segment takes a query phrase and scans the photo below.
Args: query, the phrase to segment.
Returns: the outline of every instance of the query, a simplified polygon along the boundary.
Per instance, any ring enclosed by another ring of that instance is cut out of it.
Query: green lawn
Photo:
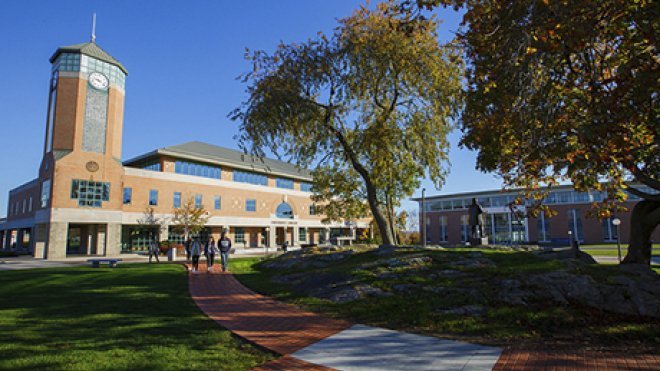
[[[581,250],[594,256],[618,256],[618,251],[616,243],[612,244],[583,245],[579,246]],[[653,244],[652,251],[653,256],[660,255],[660,244]],[[627,245],[621,245],[621,252],[622,258],[626,256],[627,252]]]
[[[178,264],[125,264],[113,269],[106,268],[96,269],[84,267],[5,271],[0,272],[0,370],[127,370],[150,369],[220,369],[245,370],[272,359],[272,355],[240,341],[207,317],[198,309],[188,294],[187,272]]]
[[[634,347],[647,349],[656,347],[660,338],[656,321],[599,312],[593,309],[558,305],[551,303],[533,303],[529,306],[508,306],[495,301],[497,290],[492,283],[499,279],[562,269],[564,265],[557,261],[540,259],[523,252],[483,251],[486,256],[497,263],[497,267],[464,271],[468,274],[458,279],[428,279],[429,272],[448,269],[447,262],[459,255],[469,254],[473,250],[453,249],[452,250],[423,253],[433,257],[433,264],[427,273],[390,280],[378,279],[376,269],[358,269],[361,264],[381,258],[369,252],[356,254],[327,268],[315,268],[299,269],[287,272],[265,269],[258,258],[235,260],[232,269],[240,281],[254,290],[317,312],[365,324],[486,344],[498,345],[543,344],[549,347],[571,347],[579,343],[603,348]],[[361,281],[395,294],[383,297],[370,297],[347,303],[333,303],[329,301],[296,293],[288,285],[273,283],[270,279],[275,275],[292,272],[308,273],[311,277],[325,273],[340,272],[350,273]],[[441,284],[447,287],[475,289],[482,293],[478,297],[459,294],[440,295],[421,290],[404,295],[392,290],[395,284]],[[485,316],[467,316],[438,313],[437,308],[455,307],[464,305],[483,305],[489,308]],[[596,279],[611,276],[615,267],[598,265],[585,271]],[[402,251],[397,255],[419,254],[419,251]]]

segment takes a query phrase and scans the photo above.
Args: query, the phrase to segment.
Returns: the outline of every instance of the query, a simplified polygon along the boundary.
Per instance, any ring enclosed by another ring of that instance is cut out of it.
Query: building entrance
[[[105,255],[106,239],[107,225],[103,224],[71,224],[68,226],[67,239],[67,247],[66,251],[67,255]]]

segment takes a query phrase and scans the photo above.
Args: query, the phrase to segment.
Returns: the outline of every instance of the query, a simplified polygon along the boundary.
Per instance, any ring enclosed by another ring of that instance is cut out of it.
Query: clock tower
[[[42,248],[44,257],[51,258],[63,257],[72,252],[71,233],[78,235],[77,239],[88,239],[85,246],[79,248],[89,254],[106,254],[106,247],[118,245],[114,240],[119,238],[121,227],[107,222],[112,220],[112,213],[121,211],[121,194],[123,179],[123,168],[121,162],[122,136],[126,70],[122,64],[96,44],[92,41],[58,48],[50,59],[52,65],[50,82],[43,157],[39,173],[41,192],[37,217],[37,251],[40,246],[39,241],[44,240]],[[82,208],[93,209],[99,220],[93,220],[88,217],[78,219]]]

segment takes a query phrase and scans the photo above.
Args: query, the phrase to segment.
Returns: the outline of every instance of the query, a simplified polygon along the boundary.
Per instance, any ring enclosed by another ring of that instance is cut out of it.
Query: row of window
[[[217,166],[210,165],[199,163],[187,161],[177,160],[175,163],[175,173],[189,175],[211,178],[217,179],[221,179],[221,168]]]
[[[605,192],[580,192],[568,190],[566,191],[551,191],[543,202],[545,204],[563,204],[586,203],[599,202],[604,200],[607,196]],[[452,210],[455,209],[466,209],[472,204],[472,197],[449,200],[439,200],[426,202],[425,207],[426,211]],[[483,207],[501,207],[510,205],[515,201],[516,195],[501,195],[499,196],[493,196],[477,197],[477,202]],[[654,194],[658,192],[648,187],[642,185],[639,189],[645,193]],[[628,193],[628,200],[639,200],[637,196]]]
[[[524,219],[512,213],[495,213],[484,215],[484,231],[491,242],[496,243],[526,242],[528,240]],[[584,241],[584,234],[581,211],[578,209],[568,210],[568,221],[567,230],[571,232],[571,235],[581,241]],[[542,212],[537,219],[538,239],[539,242],[551,242],[550,227],[550,219]],[[617,237],[617,229],[612,223],[613,218],[603,219],[601,223],[604,241],[615,241]],[[465,242],[469,241],[471,232],[469,225],[469,216],[466,214],[461,216],[460,221],[460,229],[461,241]],[[448,242],[448,234],[447,217],[443,215],[438,218],[438,230],[439,242]],[[427,216],[426,220],[427,240],[431,229],[431,218]]]
[[[75,53],[62,53],[52,65],[52,71],[82,72],[85,73],[99,72],[107,76],[110,82],[124,89],[126,76],[120,68],[111,64],[88,56]]]
[[[109,201],[110,193],[110,183],[106,182],[100,182],[74,179],[72,180],[71,193],[70,197],[73,199],[77,199],[79,206],[100,207],[102,206],[102,202]]]
[[[32,212],[33,206],[33,197],[26,198],[21,201],[17,201],[11,204],[8,213],[9,216],[14,216],[22,213],[23,214],[27,213]]]

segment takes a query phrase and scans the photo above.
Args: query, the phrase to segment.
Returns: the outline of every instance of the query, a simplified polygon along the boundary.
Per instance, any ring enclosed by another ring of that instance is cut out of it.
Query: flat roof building
[[[553,187],[543,202],[557,213],[552,218],[542,213],[536,217],[527,216],[527,205],[514,205],[514,201],[520,194],[519,190],[504,191],[496,190],[453,194],[425,197],[424,201],[420,198],[414,198],[418,202],[420,221],[420,236],[422,226],[426,226],[426,243],[455,245],[467,243],[470,239],[470,230],[468,218],[468,209],[474,197],[485,211],[484,228],[490,244],[522,244],[526,243],[555,244],[568,244],[570,238],[577,238],[581,243],[594,244],[616,242],[617,230],[611,221],[616,217],[622,221],[619,227],[621,242],[627,243],[629,239],[631,209],[640,199],[630,193],[624,205],[628,211],[618,213],[613,217],[601,220],[587,216],[594,202],[602,201],[606,195],[601,192],[576,192],[570,184]],[[650,194],[657,193],[653,189],[639,185],[640,190]],[[660,231],[656,229],[652,240],[660,242]]]
[[[201,234],[202,239],[214,234],[217,240],[222,230],[227,228],[236,248],[275,247],[286,241],[291,245],[323,243],[334,237],[354,238],[359,229],[368,228],[368,221],[323,223],[311,198],[312,177],[309,171],[279,160],[254,158],[241,152],[200,142],[192,142],[161,148],[122,162],[121,157],[125,82],[128,72],[123,65],[93,42],[60,47],[49,60],[52,64],[43,158],[36,178],[10,191],[6,221],[0,221],[0,247],[28,249],[36,258],[61,259],[73,255],[95,255],[112,256],[124,252],[146,249],[150,236],[157,234],[160,240],[182,242],[183,236],[176,233],[171,222],[172,211],[192,197],[196,206],[205,208],[211,214],[206,228]],[[156,225],[143,222],[149,207],[160,222]]]

